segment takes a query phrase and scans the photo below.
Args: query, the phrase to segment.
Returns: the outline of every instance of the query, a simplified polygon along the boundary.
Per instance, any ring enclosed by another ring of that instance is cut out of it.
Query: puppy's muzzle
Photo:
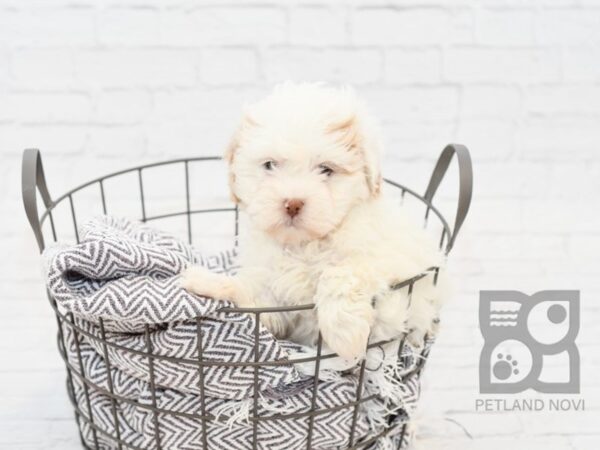
[[[304,205],[304,201],[299,199],[289,199],[284,202],[284,206],[287,214],[291,218],[293,218],[299,214],[302,209]]]

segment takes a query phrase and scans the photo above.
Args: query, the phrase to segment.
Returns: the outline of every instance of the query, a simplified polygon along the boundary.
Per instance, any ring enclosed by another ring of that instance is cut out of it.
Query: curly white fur
[[[299,305],[314,302],[316,310],[290,313],[266,313],[261,316],[267,327],[277,336],[305,344],[315,344],[319,329],[325,342],[331,349],[350,362],[364,356],[367,342],[395,337],[409,330],[422,334],[429,331],[439,305],[440,289],[429,282],[416,282],[410,301],[405,291],[390,291],[389,285],[417,275],[431,266],[443,266],[443,257],[423,231],[408,221],[397,206],[384,199],[380,191],[381,179],[379,161],[381,146],[378,129],[374,120],[352,90],[346,88],[336,89],[317,84],[286,84],[276,87],[271,95],[248,109],[226,155],[229,165],[232,197],[247,214],[249,222],[241,241],[241,269],[235,277],[216,275],[198,267],[188,269],[183,275],[183,286],[197,294],[231,300],[241,306]]]

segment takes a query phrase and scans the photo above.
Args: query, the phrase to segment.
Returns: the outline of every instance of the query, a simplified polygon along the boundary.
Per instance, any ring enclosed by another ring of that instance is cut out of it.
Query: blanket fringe
[[[230,430],[234,428],[237,425],[250,425],[250,412],[252,405],[252,399],[246,399],[238,402],[227,402],[215,407],[214,411],[216,420],[216,422],[221,423]],[[221,420],[222,415],[227,416],[227,420]]]

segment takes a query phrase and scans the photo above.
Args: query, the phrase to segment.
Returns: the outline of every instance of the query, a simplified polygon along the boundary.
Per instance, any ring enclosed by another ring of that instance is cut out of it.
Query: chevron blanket
[[[170,235],[136,222],[102,215],[84,225],[80,231],[81,243],[71,246],[57,246],[46,251],[47,287],[59,310],[77,329],[65,324],[60,327],[61,347],[72,370],[68,382],[72,386],[73,402],[79,413],[90,421],[78,418],[83,440],[92,448],[111,449],[120,447],[111,436],[117,436],[132,449],[251,449],[253,437],[257,437],[258,449],[287,450],[307,448],[308,427],[312,427],[311,449],[341,449],[349,447],[353,423],[355,439],[390,431],[365,448],[379,449],[398,448],[407,444],[411,431],[402,426],[412,415],[419,392],[418,367],[422,350],[405,344],[399,356],[397,343],[371,349],[366,367],[362,396],[371,398],[356,408],[341,406],[356,401],[359,369],[322,374],[313,406],[314,378],[303,374],[288,358],[315,351],[290,342],[276,340],[252,315],[219,311],[229,303],[189,294],[179,286],[178,274],[189,264],[200,264],[220,273],[234,273],[236,268],[236,250],[226,251],[211,256],[198,253],[189,245]],[[255,369],[240,363],[256,360],[275,363]],[[312,419],[300,414],[312,409],[326,410]],[[211,364],[200,369],[197,363],[200,357]],[[254,337],[257,325],[259,336],[256,357]],[[255,427],[252,415],[261,417]],[[208,420],[201,419],[203,409]],[[238,363],[223,366],[218,363]],[[277,418],[283,414],[291,418]]]

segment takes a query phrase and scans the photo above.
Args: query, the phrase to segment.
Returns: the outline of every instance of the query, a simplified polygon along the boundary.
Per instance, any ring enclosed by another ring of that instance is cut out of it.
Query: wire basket
[[[109,210],[111,197],[106,190],[106,183],[113,179],[125,177],[133,180],[137,193],[129,192],[137,198],[141,221],[155,223],[159,228],[164,220],[179,220],[183,232],[191,244],[193,233],[193,218],[200,214],[229,215],[233,241],[237,244],[239,215],[236,206],[192,209],[190,169],[195,165],[219,160],[219,157],[201,157],[172,160],[130,168],[106,175],[83,184],[54,199],[49,194],[40,154],[37,149],[27,149],[23,154],[22,177],[22,194],[26,213],[41,253],[47,247],[46,242],[63,242],[69,238],[79,243],[78,224],[85,220],[74,195],[86,191],[94,191],[98,196],[99,202],[86,202],[85,207],[88,214],[106,214]],[[148,324],[145,329],[147,346],[142,353],[147,359],[149,368],[148,379],[151,388],[152,400],[147,404],[141,404],[119,395],[114,389],[110,368],[112,363],[108,348],[139,355],[140,351],[111,341],[101,319],[99,325],[100,335],[92,333],[70,314],[63,313],[48,292],[48,297],[56,316],[58,328],[57,338],[59,351],[65,363],[67,374],[67,388],[84,448],[102,449],[109,448],[147,450],[131,443],[122,434],[117,417],[120,408],[131,406],[142,408],[152,417],[153,431],[152,449],[178,448],[161,441],[161,425],[181,414],[175,411],[158,407],[156,403],[156,386],[153,366],[160,355],[154,354],[150,342]],[[424,195],[388,179],[384,181],[396,191],[401,201],[409,197],[423,208],[425,225],[430,229],[435,222],[439,230],[439,247],[447,254],[451,250],[469,209],[472,191],[472,169],[470,156],[466,147],[452,143],[443,150],[435,167]],[[358,435],[355,424],[359,408],[373,398],[364,394],[365,361],[356,370],[356,400],[340,406],[352,412],[352,422],[345,450],[372,448],[380,438],[390,433],[397,435],[398,448],[405,448],[408,441],[408,414],[400,409],[389,418],[390,426],[376,435]],[[152,168],[167,167],[180,171],[182,190],[185,194],[185,207],[154,215],[148,213],[149,194],[147,186],[160,180],[151,180]],[[252,429],[252,438],[244,448],[263,449],[257,432],[259,423],[272,422],[276,430],[277,422],[291,418],[304,420],[306,427],[302,445],[294,448],[312,449],[314,424],[327,410],[317,407],[316,397],[319,377],[315,376],[312,385],[312,401],[310,409],[306,412],[263,417],[257,413],[257,382],[254,383],[253,394],[254,407],[249,418]],[[459,172],[459,197],[454,225],[451,229],[446,220],[432,201],[455,153],[457,157]],[[196,448],[206,450],[225,447],[211,446],[207,436],[207,428],[216,417],[206,412],[203,385],[204,368],[210,365],[228,365],[204,358],[200,338],[197,361],[181,360],[182,364],[195,364],[200,382],[200,413],[189,414],[201,427]],[[86,339],[93,340],[102,347],[108,375],[107,389],[94,382],[86,371],[83,363],[79,342]],[[91,400],[97,394],[109,400],[113,426],[102,426],[90,405]],[[300,306],[273,308],[227,308],[231,312],[241,312],[254,315],[258,324],[259,315],[283,311],[300,311],[314,308],[314,303]],[[432,342],[431,337],[426,336],[420,351],[420,361],[412,372],[404,375],[418,381]],[[335,356],[322,352],[322,340],[319,335],[316,356],[302,359],[313,363],[318,376],[321,360]],[[425,273],[394,285],[391,289],[407,289],[409,297],[415,283],[425,279]],[[256,373],[270,362],[260,362],[256,353],[253,360],[235,363],[250,368]],[[405,345],[405,335],[397,338],[401,355]],[[258,350],[258,325],[254,333],[255,354]],[[196,326],[199,334],[202,317],[197,317]],[[378,342],[368,344],[372,348],[385,343]],[[74,354],[66,349],[73,345],[76,350]],[[437,277],[430,277],[436,283]]]

